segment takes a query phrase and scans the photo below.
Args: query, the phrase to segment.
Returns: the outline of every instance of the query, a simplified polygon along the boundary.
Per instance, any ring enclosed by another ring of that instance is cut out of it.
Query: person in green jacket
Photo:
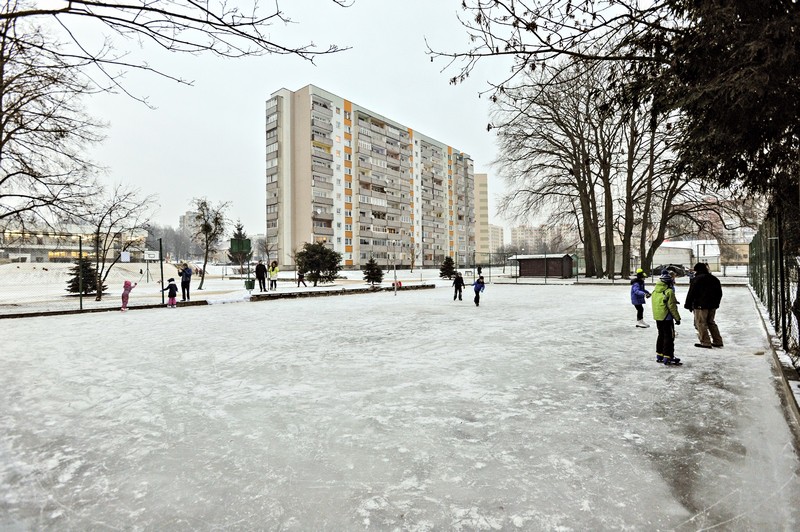
[[[656,344],[657,362],[662,362],[666,365],[671,364],[681,364],[680,359],[674,357],[674,325],[679,325],[681,321],[674,289],[674,280],[668,271],[664,270],[655,286],[651,297],[653,317],[656,322],[658,332],[658,336]]]

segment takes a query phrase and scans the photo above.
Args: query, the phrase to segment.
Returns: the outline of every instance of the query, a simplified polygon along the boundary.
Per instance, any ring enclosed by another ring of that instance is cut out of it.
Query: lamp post
[[[396,240],[392,240],[393,248],[393,257],[394,279],[394,294],[396,297],[397,293],[397,284],[396,253]]]

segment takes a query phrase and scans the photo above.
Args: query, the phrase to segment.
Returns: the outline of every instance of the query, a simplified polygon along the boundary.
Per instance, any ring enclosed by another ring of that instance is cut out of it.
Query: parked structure
[[[306,242],[321,242],[342,254],[345,267],[359,267],[373,257],[381,266],[397,263],[398,267],[437,267],[445,257],[469,256],[476,251],[476,234],[476,194],[475,179],[472,159],[468,154],[310,84],[297,91],[281,89],[273,93],[266,106],[266,237],[269,246],[276,249],[279,262],[283,268],[294,264],[293,254]]]
[[[560,254],[556,255],[516,255],[508,259],[517,261],[518,265],[518,277],[540,277],[569,278],[576,274],[573,271],[573,259],[572,255],[566,254]]]

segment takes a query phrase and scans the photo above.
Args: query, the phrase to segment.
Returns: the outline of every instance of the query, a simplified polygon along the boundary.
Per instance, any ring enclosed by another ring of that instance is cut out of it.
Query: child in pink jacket
[[[133,288],[139,284],[137,283],[133,283],[133,286],[129,280],[125,280],[124,283],[122,297],[122,306],[121,311],[127,311],[128,307],[129,295]]]

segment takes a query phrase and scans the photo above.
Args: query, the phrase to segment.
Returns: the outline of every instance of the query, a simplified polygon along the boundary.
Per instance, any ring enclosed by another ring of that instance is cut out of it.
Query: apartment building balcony
[[[330,136],[318,134],[313,132],[311,136],[312,140],[321,144],[331,146],[333,145],[333,140]]]
[[[322,116],[329,117],[329,118],[333,116],[333,112],[329,104],[316,101],[312,101],[312,111],[317,112]]]
[[[373,123],[370,123],[370,124],[369,128],[373,131],[381,134],[384,135],[386,131],[385,127],[381,125]]]
[[[315,237],[332,237],[334,233],[333,228],[321,227],[313,227],[313,233]]]
[[[312,193],[315,189],[317,190],[326,191],[328,192],[333,190],[333,184],[329,182],[322,180],[312,180]]]
[[[382,199],[386,200],[388,195],[384,192],[380,192],[374,189],[372,189],[369,194],[374,198]],[[378,207],[385,210],[386,206],[374,205],[374,207]]]
[[[325,166],[317,165],[312,163],[312,173],[316,172],[322,175],[331,176],[333,175],[333,169],[329,167]]]
[[[333,126],[331,122],[326,120],[312,119],[311,122],[312,126],[324,132],[329,133],[333,132]]]
[[[312,152],[312,157],[318,158],[327,162],[333,162],[333,154],[321,149],[314,149]]]
[[[313,211],[312,216],[312,220],[332,221],[334,217],[333,212],[321,211]]]
[[[318,197],[314,197],[312,207],[316,206],[318,204],[322,206],[322,210],[324,210],[328,207],[331,207],[333,204],[333,198]]]

